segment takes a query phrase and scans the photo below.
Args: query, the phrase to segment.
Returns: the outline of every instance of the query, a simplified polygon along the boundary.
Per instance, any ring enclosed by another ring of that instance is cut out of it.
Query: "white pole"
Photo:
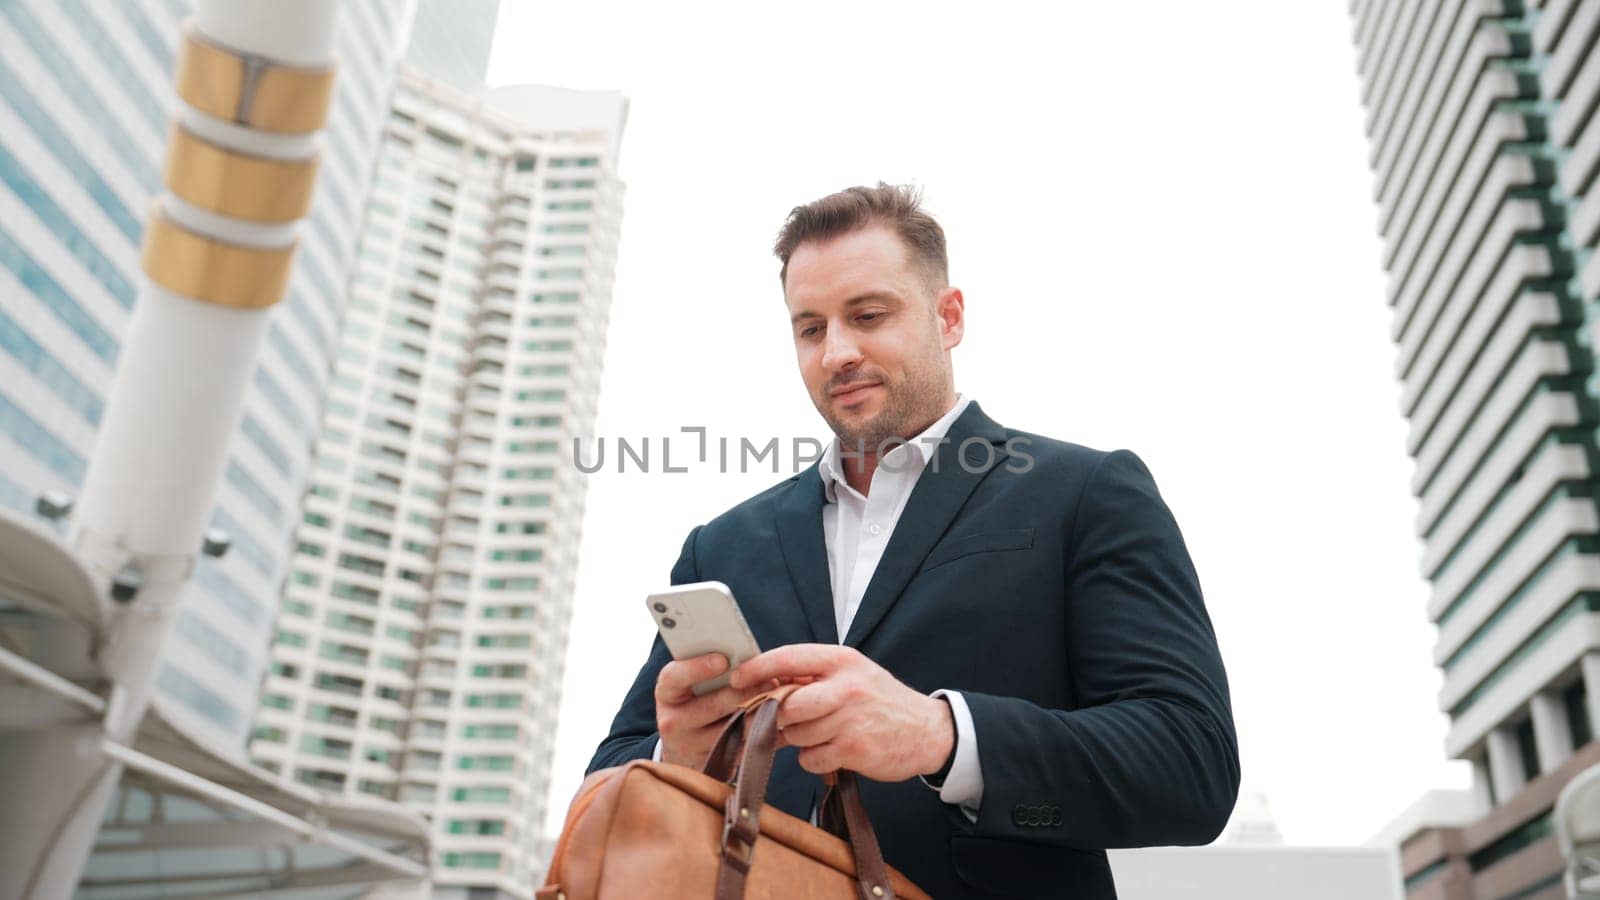
[[[330,93],[338,0],[200,0],[189,27],[177,87],[183,103],[168,155],[167,188],[147,227],[144,266],[147,274],[123,345],[94,454],[75,511],[73,542],[104,590],[119,576],[135,589],[131,598],[102,603],[104,644],[97,656],[111,689],[104,718],[5,737],[0,780],[5,840],[0,842],[0,896],[9,900],[63,900],[73,894],[125,760],[104,752],[108,742],[129,746],[147,707],[156,667],[198,552],[271,307],[280,298],[304,204],[283,200],[299,191],[309,202],[319,131]]]

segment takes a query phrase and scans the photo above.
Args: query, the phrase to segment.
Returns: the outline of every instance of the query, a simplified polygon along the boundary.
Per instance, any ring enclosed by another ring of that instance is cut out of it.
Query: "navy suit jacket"
[[[1045,897],[1093,900],[1116,897],[1105,848],[1206,844],[1218,835],[1232,810],[1241,776],[1225,672],[1195,572],[1177,526],[1140,459],[1126,450],[1108,453],[1000,427],[973,403],[954,423],[914,488],[843,643],[857,649],[914,689],[963,691],[974,721],[984,787],[976,824],[918,779],[897,783],[862,782],[862,793],[888,862],[936,897]],[[730,586],[760,646],[838,642],[822,522],[825,490],[815,465],[691,531],[671,575],[674,584],[716,579]],[[669,654],[658,637],[589,771],[651,756],[657,737],[652,687]],[[768,802],[804,819],[820,795],[820,779],[798,768],[792,747],[779,753]]]

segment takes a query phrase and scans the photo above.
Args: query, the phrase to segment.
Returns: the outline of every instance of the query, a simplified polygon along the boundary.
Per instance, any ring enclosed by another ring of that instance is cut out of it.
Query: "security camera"
[[[67,517],[73,508],[74,498],[64,491],[53,489],[42,492],[36,499],[35,510],[41,516],[52,521],[59,521]]]
[[[205,554],[214,558],[221,558],[227,553],[231,546],[231,538],[228,533],[220,529],[208,529],[203,536],[202,549]]]
[[[113,578],[111,586],[111,595],[113,600],[120,603],[128,603],[135,599],[144,584],[144,578],[142,573],[134,564],[130,563],[121,568]]]

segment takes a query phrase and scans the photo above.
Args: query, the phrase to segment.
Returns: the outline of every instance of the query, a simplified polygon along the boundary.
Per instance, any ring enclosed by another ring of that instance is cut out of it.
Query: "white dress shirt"
[[[818,464],[824,487],[826,503],[823,512],[823,526],[829,565],[837,634],[842,642],[851,624],[912,491],[950,427],[971,401],[959,396],[955,406],[916,437],[884,454],[875,470],[865,497],[847,483],[841,464],[857,464],[853,458],[841,459],[837,439],[830,444]],[[959,807],[975,822],[984,787],[978,755],[977,738],[971,713],[961,693],[943,690],[932,693],[949,703],[955,725],[955,755],[949,772],[939,792],[942,801]],[[658,738],[652,757],[659,761],[662,747]]]
[[[856,458],[841,458],[837,439],[830,444],[818,464],[827,502],[823,510],[823,528],[830,570],[836,626],[841,642],[846,635],[916,483],[953,422],[964,412],[971,399],[959,397],[953,407],[924,431],[883,455],[871,478],[868,494],[864,496],[847,483],[845,466],[860,465]],[[974,724],[963,695],[954,691],[936,691],[933,695],[949,702],[955,725],[955,754],[950,770],[939,792],[942,801],[960,807],[974,821],[981,801],[983,785]]]

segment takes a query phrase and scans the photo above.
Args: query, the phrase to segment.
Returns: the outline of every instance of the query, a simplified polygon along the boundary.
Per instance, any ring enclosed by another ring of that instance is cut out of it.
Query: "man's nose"
[[[837,371],[849,368],[860,361],[861,356],[858,345],[851,336],[839,329],[830,329],[826,332],[822,364],[828,371]]]

